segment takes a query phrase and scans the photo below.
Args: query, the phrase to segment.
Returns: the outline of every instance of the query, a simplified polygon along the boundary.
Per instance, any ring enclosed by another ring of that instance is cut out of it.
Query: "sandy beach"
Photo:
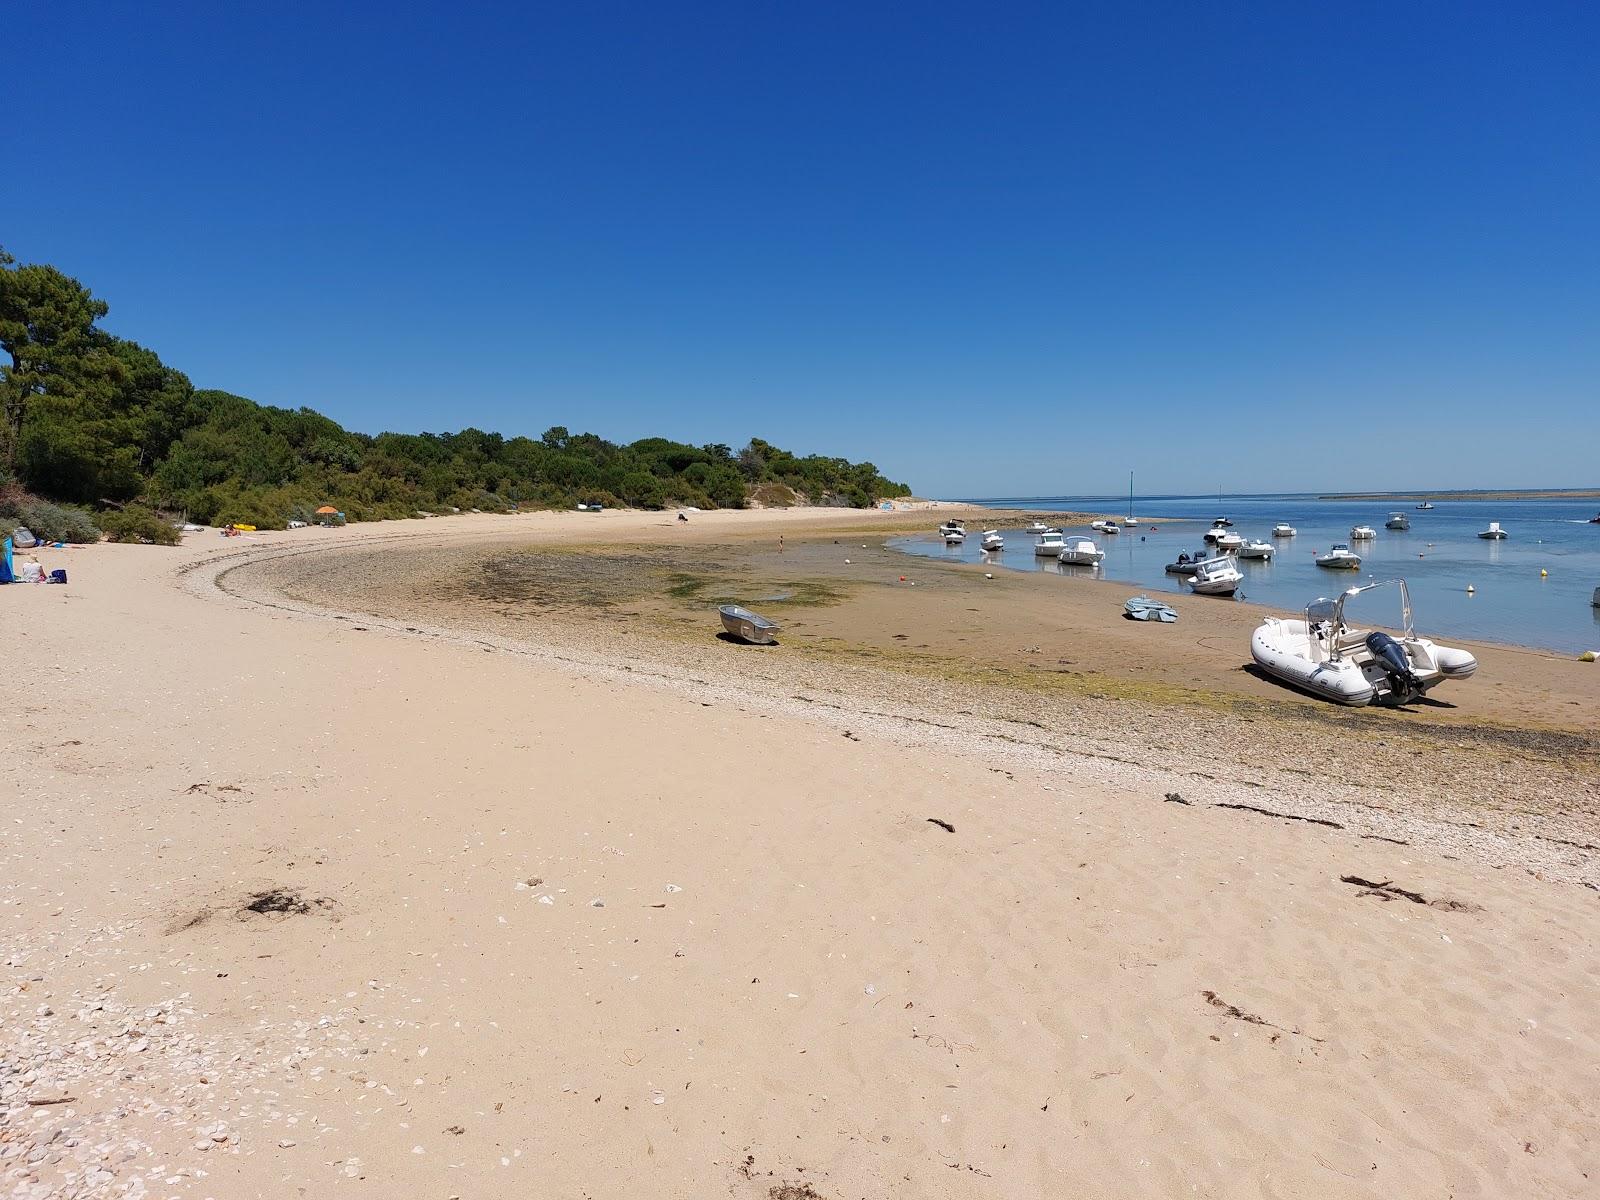
[[[1479,646],[1480,675],[1411,712],[1333,710],[1244,671],[1257,608],[1191,604],[1175,627],[1121,621],[1126,586],[913,562],[882,544],[930,513],[793,512],[478,516],[222,539],[204,534],[173,550],[112,544],[52,553],[69,585],[2,589],[13,696],[0,723],[11,750],[0,877],[6,972],[0,1027],[0,1179],[16,1197],[702,1197],[814,1200],[916,1196],[1571,1197],[1592,1195],[1600,1165],[1600,977],[1591,952],[1600,929],[1600,667],[1523,649]],[[785,628],[779,647],[746,648],[716,638],[715,601],[767,599]]]

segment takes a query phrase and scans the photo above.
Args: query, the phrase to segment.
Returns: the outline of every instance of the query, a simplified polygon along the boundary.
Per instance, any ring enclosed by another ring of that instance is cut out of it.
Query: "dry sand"
[[[0,1180],[16,1196],[752,1197],[758,1200],[922,1196],[1501,1197],[1592,1196],[1600,1170],[1595,881],[1592,683],[1507,654],[1454,696],[1461,709],[1323,719],[1244,676],[1219,708],[1176,679],[1139,682],[1137,643],[1072,687],[1044,688],[1020,662],[987,682],[926,661],[962,634],[927,596],[966,600],[983,581],[918,565],[922,589],[830,582],[801,548],[883,523],[854,513],[704,514],[681,531],[655,514],[447,520],[154,549],[111,545],[64,553],[71,585],[1,589],[12,692],[0,727],[11,750],[0,877],[6,972],[0,1015]],[[607,540],[649,560],[652,546],[704,567],[689,596],[623,598],[585,615],[586,565],[540,601],[483,590],[481,564],[547,542],[589,562]],[[839,602],[793,609],[785,646],[754,652],[690,633],[684,613],[728,576],[761,586],[780,569],[739,555],[783,532],[795,579]],[[1408,758],[1448,744],[1516,803],[1414,775],[1375,790],[1322,756],[1348,737]],[[945,706],[1024,698],[1087,723],[1074,741],[1005,710]],[[1232,751],[1201,772],[1184,749],[1211,729],[1264,761],[1249,780]],[[914,622],[923,652],[870,645],[859,613]],[[1514,736],[1541,689],[1575,715]],[[1003,603],[1046,606],[1018,577]],[[1098,743],[1093,725],[1151,721]],[[1071,609],[1039,641],[1068,639]]]

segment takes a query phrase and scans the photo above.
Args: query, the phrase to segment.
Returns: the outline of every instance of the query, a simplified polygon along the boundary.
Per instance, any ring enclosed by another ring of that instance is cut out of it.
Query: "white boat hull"
[[[1320,652],[1317,640],[1310,636],[1305,620],[1267,618],[1252,636],[1252,658],[1261,669],[1303,691],[1345,706],[1363,706],[1388,699],[1392,694],[1387,676],[1377,661],[1354,645],[1365,635],[1358,631],[1346,635],[1352,646],[1342,658],[1317,660]],[[1436,645],[1425,638],[1397,638],[1410,661],[1418,683],[1423,693],[1447,679],[1466,679],[1478,668],[1475,657],[1463,649]]]

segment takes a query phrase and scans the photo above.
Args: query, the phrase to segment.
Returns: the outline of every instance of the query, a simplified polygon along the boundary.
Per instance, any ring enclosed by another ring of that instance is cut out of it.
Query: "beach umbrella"
[[[332,506],[328,505],[324,505],[316,510],[316,515],[338,515],[338,510]]]

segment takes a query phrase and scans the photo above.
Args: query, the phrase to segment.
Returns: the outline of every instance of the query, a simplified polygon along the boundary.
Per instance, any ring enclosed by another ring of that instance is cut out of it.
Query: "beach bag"
[[[63,585],[67,583],[67,572],[63,569],[57,569],[50,570],[48,582],[52,584],[61,584]]]

